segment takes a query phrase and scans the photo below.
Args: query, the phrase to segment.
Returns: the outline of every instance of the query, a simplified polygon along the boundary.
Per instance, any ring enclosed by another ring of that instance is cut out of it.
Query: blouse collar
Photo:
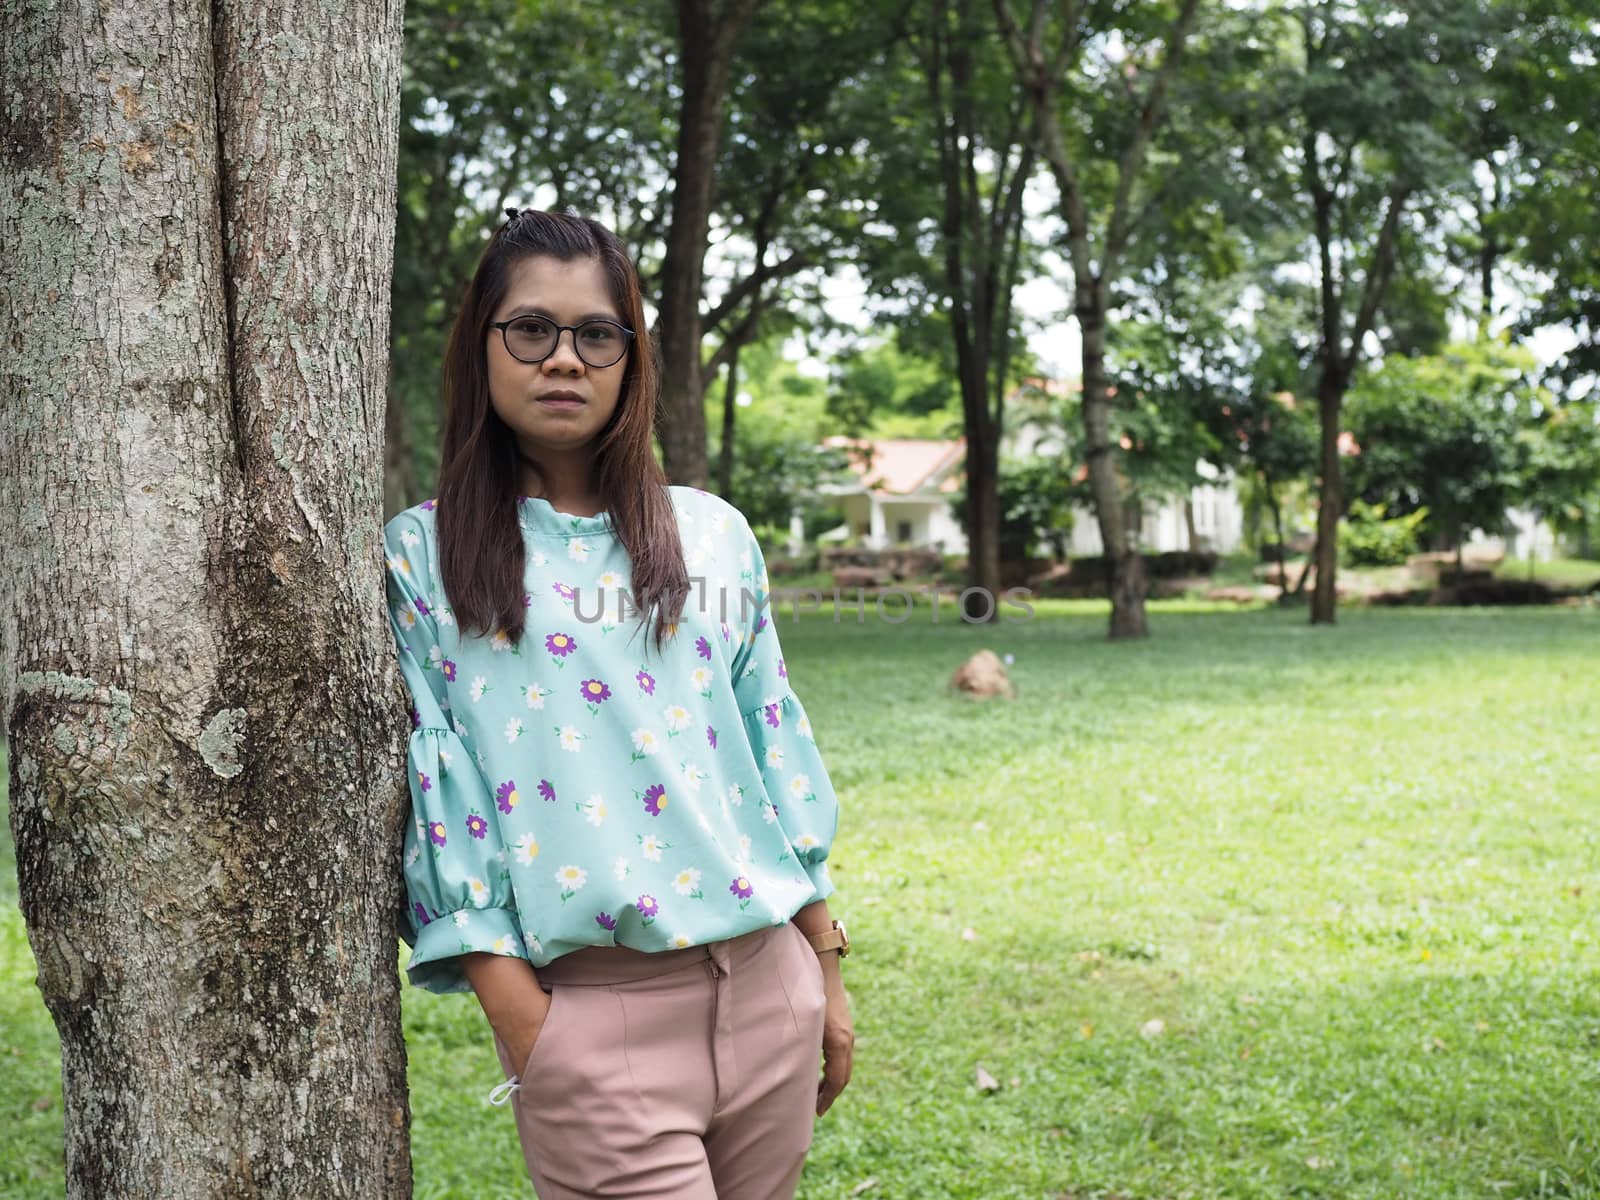
[[[562,537],[597,536],[612,533],[608,509],[589,516],[575,515],[559,511],[547,500],[541,497],[518,496],[519,523],[523,529],[533,533]]]

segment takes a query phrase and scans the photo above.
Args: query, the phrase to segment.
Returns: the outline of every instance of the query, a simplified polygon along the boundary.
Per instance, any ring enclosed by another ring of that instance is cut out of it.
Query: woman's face
[[[490,400],[495,412],[515,434],[524,452],[536,460],[583,449],[605,428],[617,406],[629,358],[627,353],[611,366],[595,368],[576,353],[574,330],[560,331],[554,350],[539,363],[526,363],[509,353],[500,329],[488,329],[486,346]],[[623,317],[613,302],[599,260],[586,258],[564,261],[543,255],[523,259],[512,268],[510,287],[492,321],[503,321],[524,314],[569,327],[600,316],[624,325]],[[597,360],[604,358],[588,343],[585,353]]]

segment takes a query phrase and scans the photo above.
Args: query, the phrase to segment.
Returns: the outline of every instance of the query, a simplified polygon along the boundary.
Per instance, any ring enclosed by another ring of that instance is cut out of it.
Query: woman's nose
[[[584,365],[577,351],[575,330],[558,330],[555,346],[544,361],[545,367],[564,370],[582,369]],[[570,350],[565,344],[570,334]]]

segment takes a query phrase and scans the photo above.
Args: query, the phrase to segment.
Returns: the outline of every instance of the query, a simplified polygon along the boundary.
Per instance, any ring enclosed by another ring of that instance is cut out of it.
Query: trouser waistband
[[[695,946],[656,952],[648,952],[622,946],[588,946],[562,955],[534,970],[541,984],[596,985],[621,983],[663,975],[712,960],[724,967],[733,956],[745,957],[781,926],[767,926],[740,935]]]

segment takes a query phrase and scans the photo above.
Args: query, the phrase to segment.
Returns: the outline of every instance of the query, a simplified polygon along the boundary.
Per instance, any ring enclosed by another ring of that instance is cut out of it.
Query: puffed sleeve
[[[756,597],[752,603],[730,603],[730,621],[737,621],[742,637],[730,671],[746,737],[761,769],[764,788],[777,813],[777,822],[790,841],[820,900],[835,891],[826,866],[838,825],[839,803],[801,700],[790,685],[768,589],[768,579],[761,547],[746,523],[739,528],[743,543],[739,558],[741,593],[746,589]]]
[[[384,529],[388,611],[401,673],[411,699],[408,769],[413,819],[405,832],[403,861],[410,929],[401,934],[412,950],[406,972],[412,984],[437,994],[472,990],[456,956],[475,951],[527,958],[516,913],[494,801],[473,758],[447,716],[449,701],[446,679],[454,664],[440,653],[435,596],[439,595],[429,559],[428,532],[417,515],[409,511],[394,516]]]

